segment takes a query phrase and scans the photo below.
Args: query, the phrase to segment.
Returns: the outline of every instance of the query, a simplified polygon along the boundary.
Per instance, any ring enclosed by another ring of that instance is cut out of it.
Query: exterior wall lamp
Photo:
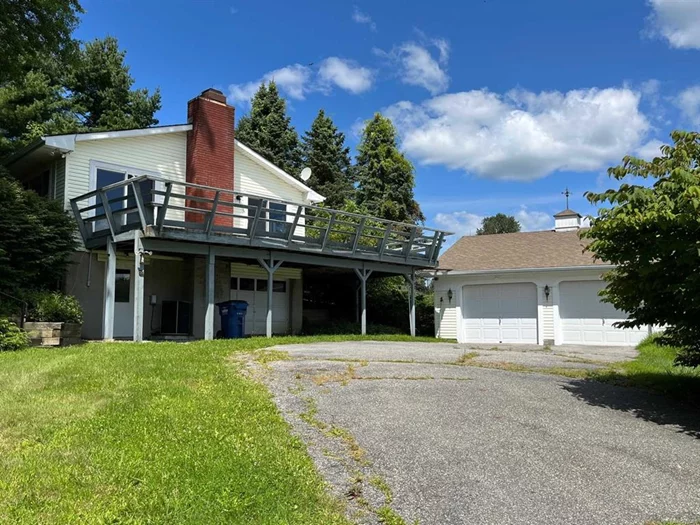
[[[544,290],[544,292],[546,300],[549,300],[550,293],[550,289],[549,285],[545,285]]]
[[[453,297],[453,293],[451,289],[452,288],[449,288],[447,293],[448,301],[450,304]]]

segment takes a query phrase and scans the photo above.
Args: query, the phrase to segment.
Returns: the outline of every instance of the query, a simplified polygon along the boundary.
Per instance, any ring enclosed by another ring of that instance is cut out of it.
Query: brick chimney
[[[194,127],[188,133],[186,159],[186,180],[190,183],[230,190],[234,189],[234,108],[226,103],[226,97],[221,91],[210,88],[188,102],[188,122]],[[232,207],[224,205],[232,200],[232,195],[221,195],[217,212],[232,213]],[[209,190],[188,188],[187,194],[200,197],[213,198],[216,192]],[[205,214],[188,211],[185,218],[189,222],[204,222]],[[187,201],[188,207],[210,210],[212,204],[193,201]],[[232,218],[217,216],[215,225],[232,226]]]

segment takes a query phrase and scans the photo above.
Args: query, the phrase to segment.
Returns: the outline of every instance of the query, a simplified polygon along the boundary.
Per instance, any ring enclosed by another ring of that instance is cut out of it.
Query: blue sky
[[[111,35],[118,37],[138,86],[162,88],[163,108],[158,115],[162,125],[186,121],[186,101],[211,85],[225,91],[239,116],[247,112],[249,96],[261,79],[274,77],[287,99],[294,126],[302,134],[321,107],[332,116],[354,149],[364,120],[378,110],[392,117],[400,132],[402,149],[416,166],[416,194],[430,225],[472,234],[483,216],[499,212],[515,214],[526,230],[552,227],[551,215],[564,208],[563,189],[572,189],[571,207],[584,214],[595,213],[582,196],[585,191],[610,187],[605,171],[628,153],[650,157],[674,128],[695,129],[700,122],[700,0],[467,0],[429,3],[410,0],[376,2],[245,0],[220,1],[82,0],[86,13],[76,36],[84,40]]]

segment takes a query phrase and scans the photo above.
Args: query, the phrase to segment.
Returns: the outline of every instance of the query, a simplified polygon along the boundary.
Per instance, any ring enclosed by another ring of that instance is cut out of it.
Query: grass
[[[259,352],[262,348],[277,344],[349,340],[416,340],[406,336],[329,336],[309,338],[252,339],[188,343],[95,343],[63,349],[30,349],[25,351],[0,353],[0,523],[183,523],[346,524],[343,503],[330,498],[303,445],[289,430],[266,389],[239,373],[240,365],[228,358],[235,353],[258,351],[260,362],[284,357],[282,353]]]
[[[628,362],[618,363],[607,369],[593,371],[590,375],[593,379],[628,386],[632,386],[651,390],[668,396],[678,400],[697,403],[700,398],[700,367],[694,368],[674,365],[674,360],[678,350],[673,347],[659,345],[655,337],[649,336],[638,347],[639,354],[637,358]]]

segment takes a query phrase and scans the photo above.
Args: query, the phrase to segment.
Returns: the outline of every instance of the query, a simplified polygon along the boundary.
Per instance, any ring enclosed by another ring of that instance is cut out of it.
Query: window
[[[46,170],[40,174],[28,180],[25,185],[26,189],[36,192],[39,196],[48,197],[50,196],[50,186],[51,180],[50,171]]]
[[[286,205],[281,203],[269,203],[269,230],[271,233],[284,234],[287,228],[286,217]]]
[[[239,283],[239,290],[244,291],[254,291],[255,281],[255,279],[249,278],[240,278]]]
[[[238,290],[238,278],[236,277],[232,277],[230,280],[230,290]]]
[[[131,270],[118,269],[116,270],[115,285],[115,302],[120,303],[130,303],[130,294],[131,288],[130,284],[131,278]]]
[[[284,293],[286,293],[286,281],[273,281],[273,292]]]
[[[268,290],[267,281],[268,280],[258,279],[257,282],[257,291],[266,291]]]

